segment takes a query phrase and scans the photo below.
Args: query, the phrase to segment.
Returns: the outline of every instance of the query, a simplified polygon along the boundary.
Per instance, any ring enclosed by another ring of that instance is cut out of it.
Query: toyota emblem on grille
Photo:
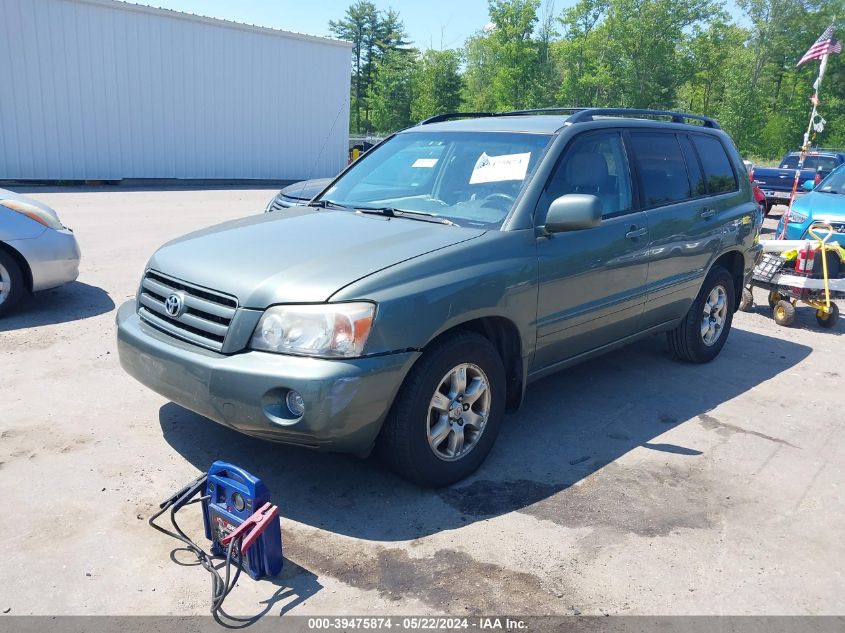
[[[164,304],[165,310],[169,316],[176,318],[181,315],[183,308],[183,298],[178,294],[175,293],[168,296]]]

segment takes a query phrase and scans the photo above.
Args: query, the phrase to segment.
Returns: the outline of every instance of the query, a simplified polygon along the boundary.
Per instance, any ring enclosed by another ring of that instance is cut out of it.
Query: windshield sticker
[[[474,184],[518,180],[524,180],[530,159],[531,152],[496,156],[488,156],[485,151],[478,159],[473,170],[468,184]]]
[[[413,168],[432,168],[437,164],[438,160],[437,158],[418,158],[412,165]]]

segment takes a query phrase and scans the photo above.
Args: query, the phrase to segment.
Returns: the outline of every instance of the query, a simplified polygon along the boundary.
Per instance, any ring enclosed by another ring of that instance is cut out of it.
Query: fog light
[[[304,400],[301,394],[294,390],[289,390],[286,396],[286,403],[289,410],[294,416],[299,417],[304,414],[305,406]]]

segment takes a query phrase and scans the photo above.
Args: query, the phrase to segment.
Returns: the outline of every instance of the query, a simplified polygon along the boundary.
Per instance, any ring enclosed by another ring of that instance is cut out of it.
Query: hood
[[[824,220],[829,219],[833,221],[840,222],[845,219],[845,195],[824,193],[817,191],[812,191],[803,196],[794,203],[793,208],[805,214],[810,214],[814,220]]]
[[[333,181],[333,178],[321,178],[308,180],[292,184],[282,189],[278,195],[293,199],[304,200],[310,200],[319,193]]]
[[[294,207],[283,216],[268,214],[232,221],[193,233],[168,243],[155,253],[148,264],[150,268],[179,279],[236,296],[241,306],[260,309],[276,303],[324,302],[346,285],[398,263],[481,236],[486,231],[404,219],[358,214],[350,211],[320,210],[308,207]]]
[[[43,203],[35,199],[16,193],[12,191],[0,188],[0,200],[8,199],[26,203],[37,207],[52,217],[58,222],[60,221],[58,215],[55,210]]]

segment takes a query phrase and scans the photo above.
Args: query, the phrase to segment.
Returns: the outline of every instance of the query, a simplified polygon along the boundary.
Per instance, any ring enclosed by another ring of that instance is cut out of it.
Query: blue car
[[[789,218],[785,238],[791,240],[798,240],[812,237],[808,233],[808,228],[815,222],[822,222],[832,225],[835,232],[829,241],[836,241],[845,247],[845,163],[836,168],[816,186],[812,188],[812,181],[805,181],[804,188],[811,191],[794,202]],[[784,220],[782,216],[777,229],[777,235],[781,235]]]

